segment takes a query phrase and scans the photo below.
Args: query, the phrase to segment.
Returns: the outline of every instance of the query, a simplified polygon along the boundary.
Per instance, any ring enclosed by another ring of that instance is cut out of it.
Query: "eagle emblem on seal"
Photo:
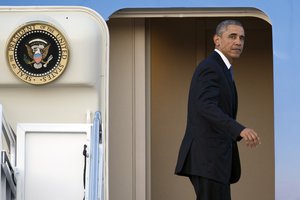
[[[28,44],[25,44],[27,51],[27,56],[25,53],[24,55],[24,59],[23,59],[26,64],[30,65],[36,69],[39,69],[43,67],[47,67],[47,64],[53,59],[53,55],[49,55],[48,57],[49,48],[51,47],[51,44],[48,44],[48,42],[42,39],[36,38],[38,39],[34,39],[28,42]],[[27,57],[28,54],[29,57]]]
[[[69,58],[69,50],[68,43],[63,33],[50,23],[42,21],[31,21],[33,22],[28,22],[16,29],[10,38],[7,44],[7,59],[10,68],[15,75],[23,81],[35,85],[41,85],[49,83],[60,77],[65,70],[67,66]]]

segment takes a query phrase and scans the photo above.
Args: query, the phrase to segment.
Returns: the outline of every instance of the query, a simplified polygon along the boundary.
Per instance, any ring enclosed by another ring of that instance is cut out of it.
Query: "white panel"
[[[90,145],[89,144],[91,129],[91,124],[19,124],[17,131],[17,169],[18,173],[17,180],[17,200],[82,200],[84,195],[83,181],[84,159],[83,152],[84,144]],[[87,169],[89,166],[87,163]]]
[[[26,133],[26,151],[25,158],[26,162],[25,169],[25,200],[75,200],[81,200],[84,194],[83,181],[84,158],[82,153],[84,144],[86,144],[86,134],[72,133]]]

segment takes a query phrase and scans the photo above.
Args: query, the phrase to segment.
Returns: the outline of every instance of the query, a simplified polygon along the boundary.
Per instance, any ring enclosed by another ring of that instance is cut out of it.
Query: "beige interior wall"
[[[186,103],[191,75],[197,62],[197,42],[206,44],[204,38],[197,38],[197,30],[195,19],[152,19],[151,22],[151,194],[152,200],[160,200],[173,199],[184,200],[194,199],[194,195],[193,190],[187,179],[174,176],[175,164],[179,145],[184,132],[186,117]]]
[[[146,103],[145,54],[145,25],[143,19],[115,19],[109,21],[108,24],[110,31],[111,40],[110,59],[110,102],[109,110],[110,114],[109,159],[109,182],[110,190],[109,192],[110,200],[117,200],[121,199],[128,200],[141,200],[146,199],[146,119]]]
[[[133,52],[133,24],[132,20],[110,20],[108,24],[111,38],[110,43],[110,80],[109,105],[110,103],[109,113],[110,117],[109,124],[110,133],[109,138],[109,178],[110,190],[109,192],[110,200],[115,200],[122,199],[126,200],[133,199],[133,149],[133,131],[132,122],[133,112],[132,114],[133,106],[133,90],[132,86],[133,76],[133,58],[132,60]]]
[[[197,62],[212,50],[212,33],[218,19],[214,18],[208,19],[201,18],[189,19],[183,18],[181,19],[151,19],[151,132],[151,176],[152,180],[151,185],[152,190],[151,194],[153,200],[178,199],[194,199],[194,194],[192,187],[187,178],[175,176],[174,172],[179,146],[184,133],[186,118],[187,95],[191,77]],[[240,60],[234,64],[235,70],[235,77],[239,94],[239,109],[238,120],[248,126],[257,130],[262,140],[262,145],[255,149],[246,148],[244,144],[240,144],[240,150],[242,166],[242,177],[240,182],[232,186],[232,199],[254,200],[274,200],[274,159],[273,82],[272,54],[271,31],[270,25],[256,18],[242,18],[246,31],[246,48]]]

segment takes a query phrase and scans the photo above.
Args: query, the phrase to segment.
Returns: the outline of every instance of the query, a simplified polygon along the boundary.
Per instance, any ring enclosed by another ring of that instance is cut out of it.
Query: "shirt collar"
[[[231,65],[229,61],[223,53],[217,49],[214,49],[214,51],[216,51],[221,57],[223,61],[227,67],[229,70],[231,66]]]

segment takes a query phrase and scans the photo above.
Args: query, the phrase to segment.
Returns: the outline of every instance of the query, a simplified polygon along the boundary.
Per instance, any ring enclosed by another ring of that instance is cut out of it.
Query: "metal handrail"
[[[102,199],[103,197],[103,155],[102,150],[103,152],[102,141],[102,127],[101,122],[102,124],[101,114],[98,110],[95,114],[93,124],[93,129],[91,134],[90,143],[90,163],[89,184],[89,200],[97,200],[98,198]]]
[[[9,186],[12,193],[13,197],[16,197],[16,182],[17,184],[16,178],[13,167],[12,166],[8,158],[6,151],[1,151],[1,166],[4,173]]]
[[[9,124],[7,122],[4,115],[3,116],[2,110],[2,106],[0,103],[0,110],[1,118],[0,116],[1,126],[1,140],[4,139],[6,144],[7,144],[7,148],[6,149],[2,149],[4,148],[1,143],[1,148],[0,150],[6,150],[9,156],[8,156],[12,165],[15,166],[16,163],[14,162],[16,161],[15,156],[16,136]]]
[[[0,164],[1,162],[0,176],[1,174],[1,184],[0,193],[2,197],[11,199],[15,199],[16,197],[16,188],[17,182],[15,174],[14,169],[16,162],[15,156],[15,152],[16,136],[13,131],[9,125],[6,121],[4,116],[2,112],[3,112],[2,106],[0,103],[0,122],[1,126],[0,135],[0,146],[1,156],[0,154],[1,159]]]

